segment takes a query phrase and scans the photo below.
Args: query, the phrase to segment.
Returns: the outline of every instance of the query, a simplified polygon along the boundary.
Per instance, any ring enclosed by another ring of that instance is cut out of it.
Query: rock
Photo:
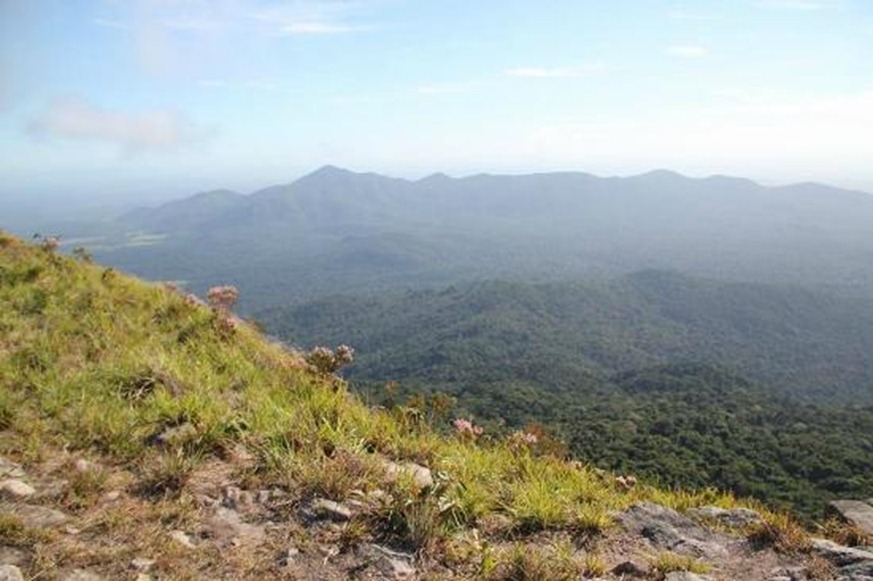
[[[702,576],[686,571],[676,571],[668,573],[665,577],[663,581],[707,581],[711,578]]]
[[[136,571],[146,573],[150,571],[156,563],[155,559],[151,559],[139,557],[134,559],[130,561],[130,568]]]
[[[848,566],[853,566],[866,563],[873,565],[873,552],[870,552],[856,548],[846,547],[825,539],[812,539],[812,550],[838,567],[842,568]]]
[[[121,495],[120,491],[115,490],[107,492],[101,496],[100,501],[106,503],[111,503],[116,501],[120,499]]]
[[[21,500],[35,494],[36,490],[34,488],[22,481],[17,479],[8,479],[0,481],[0,494],[5,497],[15,500]]]
[[[199,505],[206,508],[213,507],[217,505],[219,501],[206,494],[194,494],[194,498]]]
[[[207,521],[209,534],[219,546],[230,546],[253,545],[261,543],[265,538],[265,532],[263,528],[252,524],[245,523],[238,512],[224,507],[217,507],[214,513]]]
[[[351,509],[346,505],[330,500],[320,498],[313,501],[311,506],[312,510],[317,517],[337,521],[346,521],[350,519],[352,515]]]
[[[230,461],[236,464],[252,465],[256,459],[254,455],[248,450],[246,446],[241,443],[237,443],[229,452],[228,456]]]
[[[91,463],[84,459],[81,458],[76,460],[75,465],[75,470],[81,473],[88,472],[91,468]]]
[[[295,547],[290,547],[280,552],[278,561],[281,567],[287,567],[293,565],[295,561],[295,557],[301,552]]]
[[[5,511],[20,519],[23,525],[28,528],[35,529],[44,529],[59,525],[66,521],[68,517],[63,513],[57,510],[46,507],[33,505],[14,505],[9,507],[5,507]]]
[[[7,565],[20,566],[25,564],[27,559],[25,553],[21,550],[13,547],[5,546],[0,546],[0,565]],[[2,580],[1,576],[0,580]]]
[[[759,513],[751,509],[743,508],[724,509],[712,506],[703,507],[689,510],[689,514],[702,518],[716,521],[730,528],[741,528],[761,523],[763,519]]]
[[[647,577],[648,573],[647,569],[632,561],[624,561],[614,567],[611,571],[613,574],[622,578],[627,577]]]
[[[377,569],[381,574],[393,579],[405,579],[413,577],[416,571],[412,564],[414,560],[413,556],[405,553],[397,552],[375,544],[363,544],[357,548],[358,557]]]
[[[770,571],[767,581],[809,581],[811,577],[807,568],[802,566],[795,566],[793,567],[787,567],[777,568]]]
[[[266,489],[258,490],[257,499],[258,504],[266,504],[270,501],[271,497],[271,491]]]
[[[102,581],[103,579],[100,575],[84,569],[74,569],[60,579],[63,581]]]
[[[186,548],[192,549],[196,548],[196,546],[189,535],[183,531],[179,530],[171,531],[169,535],[171,539],[175,541],[180,545]]]
[[[251,493],[234,486],[227,486],[224,491],[224,498],[223,502],[228,508],[237,509],[253,505],[253,497]]]
[[[725,544],[728,540],[725,536],[706,530],[689,518],[671,509],[653,503],[646,502],[637,504],[615,517],[628,531],[641,535],[657,548],[664,549],[696,557],[716,558],[726,556],[728,552]]]
[[[0,479],[21,479],[25,477],[25,473],[19,464],[12,462],[5,458],[0,457]]]
[[[837,500],[829,503],[829,512],[837,514],[845,521],[863,530],[865,534],[873,536],[873,505],[861,501],[853,500]]]
[[[416,463],[410,462],[397,463],[389,460],[385,460],[384,464],[386,475],[390,480],[394,480],[400,477],[410,477],[419,488],[428,488],[433,486],[434,482],[431,471],[427,468]]]
[[[870,560],[859,562],[840,568],[838,572],[839,579],[845,581],[873,581],[873,561]]]
[[[24,581],[23,575],[21,571],[17,566],[11,565],[0,565],[0,581]]]
[[[54,501],[63,497],[70,488],[70,481],[63,479],[55,480],[41,482],[40,488],[32,498],[34,500],[45,501]]]

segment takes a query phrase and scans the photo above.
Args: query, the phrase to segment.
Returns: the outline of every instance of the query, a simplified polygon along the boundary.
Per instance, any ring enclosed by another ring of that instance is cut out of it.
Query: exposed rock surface
[[[28,528],[35,529],[44,529],[60,525],[68,520],[67,515],[58,510],[43,506],[20,504],[11,505],[3,507],[3,511],[20,519],[23,525]]]
[[[730,528],[741,528],[761,523],[763,520],[760,514],[753,510],[745,508],[739,508],[727,509],[711,506],[688,510],[691,515],[718,522]]]
[[[352,510],[344,504],[326,499],[318,498],[313,501],[310,508],[313,515],[317,518],[321,518],[336,521],[346,521],[350,519],[352,515]]]
[[[14,548],[15,547],[0,546],[0,565],[10,565],[19,566],[25,563],[26,557],[24,551]]]
[[[726,544],[730,541],[726,536],[703,528],[688,517],[680,514],[674,510],[655,504],[646,502],[635,505],[617,516],[617,520],[629,531],[640,535],[649,541],[653,547],[696,557],[721,557],[727,554]]]
[[[359,558],[363,560],[364,564],[374,567],[377,571],[389,579],[410,579],[415,575],[416,571],[412,564],[414,560],[412,555],[391,550],[387,548],[374,544],[365,544],[358,547],[357,554]]]
[[[172,530],[169,535],[170,538],[181,546],[190,549],[196,548],[191,536],[187,533],[183,531],[179,530]]]
[[[223,507],[217,507],[207,521],[207,531],[210,537],[221,546],[238,546],[244,544],[258,544],[264,541],[265,537],[264,527],[251,524],[244,522],[239,512]]]
[[[873,498],[866,502],[855,500],[837,500],[829,503],[830,510],[836,513],[844,520],[858,527],[868,535],[873,537],[873,502]]]
[[[837,579],[844,581],[873,581],[873,552],[857,548],[846,547],[825,539],[813,539],[812,544],[813,550],[822,557],[832,563],[838,569]]]
[[[11,565],[0,565],[0,581],[24,581],[23,575],[21,571],[17,566]]]
[[[16,500],[23,499],[33,495],[36,491],[33,487],[19,479],[8,479],[0,481],[0,495]]]
[[[134,570],[141,572],[148,572],[155,566],[156,560],[140,557],[132,559],[130,563],[130,567]]]
[[[93,572],[83,569],[75,569],[60,578],[64,581],[102,581],[103,577]]]
[[[710,581],[712,577],[698,575],[690,572],[684,571],[678,571],[669,573],[665,576],[664,581]]]
[[[385,460],[384,465],[388,479],[395,479],[399,477],[408,477],[412,479],[418,487],[423,488],[433,487],[434,483],[433,477],[431,471],[427,468],[421,465],[411,462],[405,462],[399,463],[388,460]]]
[[[0,457],[0,479],[21,479],[25,477],[25,473],[20,465],[10,461],[4,457]]]

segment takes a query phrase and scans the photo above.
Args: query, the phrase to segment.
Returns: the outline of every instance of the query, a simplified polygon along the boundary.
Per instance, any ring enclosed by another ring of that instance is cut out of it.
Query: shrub
[[[344,366],[353,362],[354,358],[354,349],[346,345],[339,345],[335,351],[323,346],[316,347],[311,351],[305,355],[306,362],[317,372],[322,375],[329,375],[334,373]]]

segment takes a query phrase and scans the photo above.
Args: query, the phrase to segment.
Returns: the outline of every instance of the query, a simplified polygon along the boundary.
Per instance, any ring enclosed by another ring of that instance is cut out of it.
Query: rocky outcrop
[[[716,558],[725,556],[728,551],[726,547],[732,539],[720,533],[711,531],[703,527],[690,518],[680,514],[676,511],[653,503],[646,502],[638,504],[618,515],[617,519],[627,531],[638,534],[645,539],[655,548],[700,558]]]
[[[21,571],[17,566],[11,565],[0,565],[0,581],[24,581],[23,575]]]
[[[873,498],[867,501],[851,500],[837,500],[829,503],[829,512],[838,516],[843,520],[857,527],[870,537],[873,537]]]
[[[388,460],[384,460],[383,464],[389,481],[399,478],[411,478],[414,483],[420,488],[425,488],[432,487],[434,483],[433,477],[431,472],[428,468],[412,462],[404,462],[400,463]]]
[[[707,506],[687,511],[691,515],[706,520],[716,522],[729,528],[734,529],[740,529],[761,523],[763,520],[760,514],[753,510],[745,508],[739,508],[727,509],[711,506]]]
[[[841,581],[871,581],[873,577],[873,552],[858,548],[846,547],[825,539],[813,539],[812,544],[813,551],[834,565],[837,569],[837,579]]]

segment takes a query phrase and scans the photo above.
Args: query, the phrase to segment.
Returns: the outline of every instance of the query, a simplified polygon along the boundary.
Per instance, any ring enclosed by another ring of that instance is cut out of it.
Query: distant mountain
[[[96,249],[100,259],[148,277],[185,280],[199,291],[219,280],[242,285],[244,310],[345,291],[366,292],[444,285],[458,281],[485,278],[553,280],[621,274],[647,268],[672,269],[713,277],[813,285],[873,297],[873,196],[812,183],[770,189],[748,180],[718,176],[697,180],[663,170],[626,178],[604,178],[573,172],[507,176],[481,174],[457,179],[438,174],[415,182],[327,166],[288,185],[272,187],[244,196],[225,191],[203,194],[178,202],[125,214],[114,226],[125,231],[163,235],[161,243],[126,245],[117,241]]]
[[[159,233],[191,230],[210,227],[215,221],[223,216],[239,211],[246,205],[246,197],[230,190],[215,190],[196,194],[188,198],[164,204],[154,209],[137,209],[122,215],[119,221],[126,225]]]

